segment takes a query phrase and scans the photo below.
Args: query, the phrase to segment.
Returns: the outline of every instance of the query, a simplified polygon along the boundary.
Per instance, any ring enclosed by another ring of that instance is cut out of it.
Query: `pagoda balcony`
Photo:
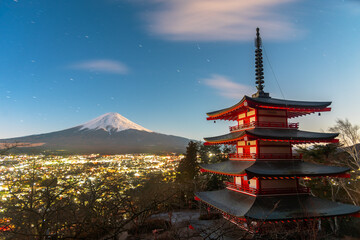
[[[302,159],[302,154],[296,154],[296,155],[285,153],[270,153],[256,154],[252,154],[234,153],[230,153],[229,156],[230,159]]]
[[[309,194],[310,192],[310,188],[306,187],[300,186],[297,188],[270,188],[258,189],[250,187],[246,187],[241,185],[236,184],[232,182],[225,182],[226,185],[229,190],[236,190],[255,195],[264,195],[283,194]]]
[[[252,122],[240,125],[234,126],[229,127],[230,131],[230,132],[239,131],[245,129],[253,128],[257,127],[268,128],[283,128],[298,129],[299,125],[299,123],[291,123],[275,122],[253,121],[255,122]]]

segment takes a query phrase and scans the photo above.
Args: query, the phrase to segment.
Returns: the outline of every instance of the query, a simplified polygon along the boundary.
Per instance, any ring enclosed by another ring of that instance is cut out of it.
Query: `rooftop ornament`
[[[259,28],[256,28],[256,32],[255,45],[256,48],[255,53],[255,64],[256,70],[255,70],[257,89],[258,90],[257,93],[253,94],[252,97],[259,97],[268,98],[270,94],[263,91],[264,87],[264,76],[263,67],[262,46],[262,41],[260,35]]]

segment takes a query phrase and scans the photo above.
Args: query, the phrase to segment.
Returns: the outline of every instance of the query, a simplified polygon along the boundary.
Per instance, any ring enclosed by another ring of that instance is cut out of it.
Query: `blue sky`
[[[6,0],[0,4],[0,138],[13,137],[55,131],[75,126],[108,112],[116,112],[152,131],[198,139],[228,132],[228,126],[236,123],[208,122],[204,113],[233,105],[238,102],[244,94],[250,95],[256,91],[254,80],[254,44],[255,28],[260,27],[264,45],[269,61],[265,59],[265,89],[273,97],[282,98],[280,87],[286,99],[305,100],[332,100],[333,112],[293,119],[302,129],[316,131],[325,130],[333,124],[337,118],[347,118],[354,124],[360,123],[360,111],[357,105],[360,101],[360,1],[318,0],[262,0],[250,1],[228,0],[108,0]],[[269,62],[274,70],[276,80],[269,66]]]

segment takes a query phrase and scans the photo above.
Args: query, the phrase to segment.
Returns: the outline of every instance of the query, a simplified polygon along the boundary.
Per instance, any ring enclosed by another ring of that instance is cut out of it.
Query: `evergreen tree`
[[[187,147],[186,154],[185,158],[182,159],[179,164],[178,169],[178,179],[185,180],[193,180],[198,173],[199,169],[198,163],[197,162],[198,144],[192,141],[190,141]]]

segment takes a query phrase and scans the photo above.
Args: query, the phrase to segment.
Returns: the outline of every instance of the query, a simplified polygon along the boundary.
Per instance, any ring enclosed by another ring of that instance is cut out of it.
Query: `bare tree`
[[[343,144],[343,149],[350,155],[349,162],[350,166],[355,169],[360,170],[360,161],[359,152],[357,148],[357,145],[360,141],[360,136],[359,127],[360,126],[351,124],[348,119],[342,120],[344,119],[338,119],[333,127],[329,128],[330,131],[333,132],[339,133],[339,136],[341,144]]]
[[[360,172],[360,159],[358,145],[360,141],[360,131],[359,133],[360,126],[350,123],[348,119],[343,120],[338,118],[335,125],[328,130],[334,132],[338,132],[341,144],[343,145],[342,149],[347,153],[349,157],[345,159],[347,159],[347,165],[354,170],[351,175],[351,179],[337,179],[336,182],[346,193],[350,200],[353,204],[358,205],[360,196],[360,187],[357,179]]]

